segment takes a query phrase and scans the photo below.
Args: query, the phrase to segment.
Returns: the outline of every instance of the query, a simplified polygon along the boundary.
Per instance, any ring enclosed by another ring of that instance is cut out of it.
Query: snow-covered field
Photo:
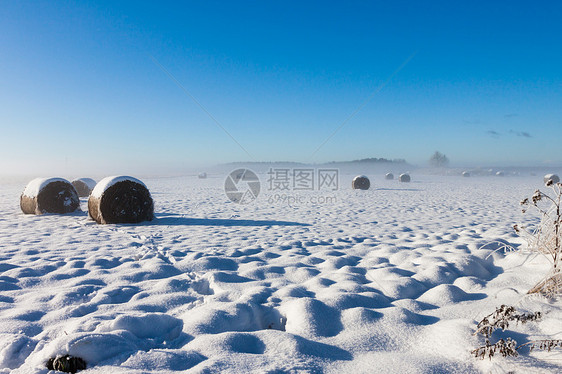
[[[515,305],[522,310],[546,312],[540,323],[515,326],[510,336],[520,343],[537,338],[562,338],[561,303],[524,295],[549,269],[545,259],[520,253],[492,252],[499,244],[483,245],[497,240],[519,246],[523,241],[515,235],[511,226],[526,218],[520,214],[519,201],[542,186],[542,177],[456,177],[412,175],[412,183],[385,180],[382,175],[369,175],[372,189],[365,191],[350,190],[352,175],[340,175],[341,186],[324,205],[311,202],[318,192],[310,192],[298,203],[289,205],[279,199],[268,199],[267,190],[251,205],[232,204],[222,191],[225,176],[161,178],[142,178],[154,197],[157,220],[137,225],[99,225],[88,219],[86,199],[81,199],[83,212],[65,215],[23,215],[19,209],[19,197],[28,179],[0,182],[0,373],[46,373],[45,362],[51,357],[68,353],[85,358],[89,367],[84,373],[165,373],[179,371],[198,373],[419,373],[473,372],[498,373],[562,372],[561,351],[523,353],[517,358],[474,359],[469,351],[484,344],[484,337],[473,335],[475,324],[502,304]]]

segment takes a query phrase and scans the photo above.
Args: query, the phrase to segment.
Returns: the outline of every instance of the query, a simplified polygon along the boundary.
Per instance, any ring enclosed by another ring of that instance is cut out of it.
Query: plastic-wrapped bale
[[[201,179],[206,179],[207,177],[207,173],[203,172],[202,172],[198,174],[198,178]]]
[[[502,171],[497,171],[495,175],[498,176],[502,177],[506,174]]]
[[[544,183],[547,184],[551,179],[552,183],[552,184],[559,183],[560,181],[560,179],[558,175],[554,174],[546,174],[544,177]]]
[[[369,178],[363,175],[359,175],[361,176],[356,176],[352,181],[352,188],[355,189],[368,190],[370,187],[370,183]]]
[[[68,181],[62,178],[36,178],[28,183],[20,197],[20,207],[25,214],[57,213],[61,214],[73,212],[80,209],[80,203],[78,195],[73,185]]]
[[[126,176],[113,176],[102,179],[95,187],[91,193],[88,202],[88,212],[90,217],[100,224],[123,223],[138,223],[144,221],[151,221],[154,217],[154,204],[152,198],[148,189],[143,182],[135,178]]]
[[[406,173],[402,173],[404,174],[400,174],[399,179],[400,182],[410,182],[411,180],[410,175]]]
[[[394,175],[392,173],[388,173],[385,175],[385,179],[388,180],[392,180],[394,179]]]
[[[462,174],[463,177],[470,177],[470,173],[467,171],[463,171]]]
[[[72,181],[72,184],[75,188],[80,198],[81,197],[88,197],[96,185],[96,181],[90,178],[80,178]]]

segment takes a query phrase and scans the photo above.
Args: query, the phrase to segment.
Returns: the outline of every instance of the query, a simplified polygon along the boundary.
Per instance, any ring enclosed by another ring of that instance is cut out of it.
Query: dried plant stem
[[[526,239],[528,247],[531,251],[545,255],[552,265],[551,270],[543,280],[529,290],[529,294],[537,293],[549,297],[553,297],[559,294],[562,290],[562,275],[560,267],[560,263],[562,255],[562,234],[561,230],[562,220],[562,211],[561,207],[562,199],[562,183],[553,183],[551,179],[545,184],[553,191],[553,196],[536,190],[532,197],[524,199],[521,203],[524,213],[530,208],[535,209],[541,216],[541,220],[537,227],[530,231],[525,227],[517,225],[514,226],[515,231]]]
[[[490,338],[494,330],[500,328],[505,331],[509,326],[509,322],[513,321],[524,324],[530,321],[538,321],[542,316],[541,312],[529,313],[516,313],[516,310],[513,306],[501,305],[496,311],[483,318],[477,325],[477,330],[473,335],[479,334],[483,335],[487,338]]]
[[[510,356],[515,358],[519,355],[518,350],[524,347],[529,347],[531,351],[537,349],[550,351],[555,348],[562,348],[562,339],[550,339],[534,340],[517,346],[517,341],[510,338],[504,339],[500,339],[495,343],[490,343],[490,338],[494,330],[500,328],[505,331],[509,326],[509,321],[515,321],[518,323],[536,322],[540,320],[542,316],[541,312],[527,313],[517,313],[516,309],[512,306],[501,305],[496,311],[483,318],[478,324],[475,334],[480,334],[486,337],[485,345],[472,350],[471,353],[477,358],[483,359],[487,357],[491,359],[497,352],[504,357]]]
[[[490,359],[498,352],[504,357],[510,356],[515,357],[519,355],[518,351],[522,348],[528,346],[532,352],[534,349],[545,350],[549,352],[553,349],[558,348],[562,348],[562,340],[558,339],[552,339],[534,340],[517,346],[517,341],[510,338],[505,339],[507,340],[501,339],[492,345],[488,339],[486,341],[486,345],[477,348],[470,352],[476,357],[483,359],[487,357]]]

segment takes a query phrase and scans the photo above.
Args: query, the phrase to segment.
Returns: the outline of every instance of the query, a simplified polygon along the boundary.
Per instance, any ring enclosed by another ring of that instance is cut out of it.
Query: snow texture
[[[25,181],[0,181],[0,374],[48,374],[45,364],[50,357],[67,354],[84,358],[89,365],[85,373],[378,373],[504,373],[561,373],[560,352],[527,352],[516,358],[474,359],[469,351],[484,344],[483,338],[473,335],[475,324],[501,304],[516,305],[520,309],[544,312],[542,322],[515,326],[512,337],[521,342],[543,337],[560,338],[561,304],[524,295],[548,271],[548,264],[543,257],[497,251],[503,242],[518,247],[524,242],[513,233],[512,224],[528,218],[520,215],[519,200],[542,186],[542,177],[426,176],[417,173],[415,182],[405,185],[376,174],[377,188],[359,192],[342,182],[331,203],[305,203],[289,205],[268,202],[268,190],[250,205],[232,204],[223,193],[224,178],[175,177],[146,180],[158,206],[155,220],[139,224],[96,225],[83,211],[70,215],[24,215],[15,203]],[[97,184],[97,193],[126,177],[110,177]],[[35,193],[44,181],[35,182],[27,193]],[[340,181],[352,181],[354,174],[340,174]]]

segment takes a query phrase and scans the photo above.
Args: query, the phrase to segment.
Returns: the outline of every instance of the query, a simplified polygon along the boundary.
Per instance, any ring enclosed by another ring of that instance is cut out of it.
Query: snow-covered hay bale
[[[201,179],[206,179],[207,177],[207,173],[203,172],[202,172],[198,174],[198,178]]]
[[[394,179],[394,175],[392,173],[388,173],[385,175],[385,179],[388,180],[392,180]]]
[[[123,223],[138,223],[144,221],[151,221],[154,217],[154,206],[152,198],[149,191],[143,182],[135,178],[126,176],[113,176],[102,179],[95,187],[91,193],[88,202],[88,212],[91,218],[100,224]]]
[[[406,173],[402,173],[404,174],[400,174],[399,179],[400,182],[410,182],[411,180],[410,175]]]
[[[72,184],[75,188],[80,198],[81,197],[88,197],[96,185],[96,181],[90,178],[80,178],[72,181]]]
[[[463,171],[462,174],[463,177],[470,177],[470,173],[467,171]]]
[[[80,203],[78,195],[73,185],[67,180],[60,178],[36,178],[28,183],[20,198],[20,207],[25,214],[57,213],[61,214],[73,212],[79,209]]]
[[[370,187],[370,183],[369,178],[363,175],[359,175],[361,176],[356,176],[352,181],[352,188],[355,189],[368,190]]]
[[[552,184],[560,182],[560,179],[558,175],[554,174],[546,174],[544,177],[544,182],[546,185],[549,181],[550,179],[552,182]]]

